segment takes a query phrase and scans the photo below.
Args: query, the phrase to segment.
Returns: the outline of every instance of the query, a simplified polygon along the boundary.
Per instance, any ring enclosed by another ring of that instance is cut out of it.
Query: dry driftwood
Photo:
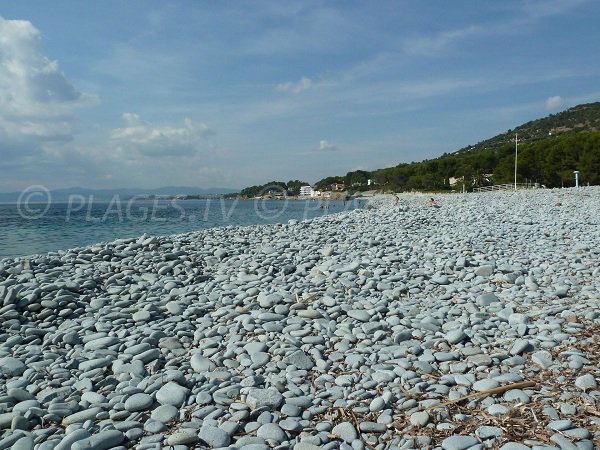
[[[502,386],[487,390],[473,393],[466,396],[461,397],[457,399],[449,401],[426,408],[428,410],[439,408],[458,403],[464,400],[468,400],[476,398],[484,397],[492,395],[502,394],[509,390],[515,389],[519,389],[536,386],[536,383],[532,381],[525,381]]]

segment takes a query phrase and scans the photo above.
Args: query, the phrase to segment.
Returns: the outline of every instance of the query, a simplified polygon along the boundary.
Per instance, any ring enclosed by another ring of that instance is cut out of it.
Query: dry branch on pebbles
[[[424,196],[406,195],[397,206],[382,198],[372,208],[282,225],[255,227],[228,227],[172,236],[126,239],[46,255],[0,260],[0,448],[66,449],[153,448],[313,449],[476,448],[594,448],[600,439],[598,407],[600,301],[600,188],[443,196],[438,209],[426,208]]]

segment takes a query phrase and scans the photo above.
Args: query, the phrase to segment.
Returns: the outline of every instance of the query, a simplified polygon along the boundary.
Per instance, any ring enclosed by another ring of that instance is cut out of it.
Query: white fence
[[[479,192],[502,191],[515,191],[515,183],[509,184],[504,184],[475,188],[472,190],[475,192]],[[541,186],[537,183],[516,183],[516,190],[520,190],[537,189]]]

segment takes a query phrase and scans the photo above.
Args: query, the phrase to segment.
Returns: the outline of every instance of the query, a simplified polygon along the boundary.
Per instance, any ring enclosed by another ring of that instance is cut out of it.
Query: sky
[[[280,0],[234,1],[105,0],[101,1],[0,1],[0,192],[17,191],[38,183],[51,189],[71,187],[105,188],[183,186],[240,188],[273,180],[299,179],[312,183],[324,177],[359,169],[369,170],[435,157],[484,140],[521,124],[582,103],[600,101],[600,30],[600,1],[592,0],[415,1],[411,0],[345,1]]]

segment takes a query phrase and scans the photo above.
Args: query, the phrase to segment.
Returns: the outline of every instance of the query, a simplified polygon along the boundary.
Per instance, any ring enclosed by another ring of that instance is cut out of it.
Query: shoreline
[[[289,220],[305,220],[342,211],[350,211],[358,207],[359,202],[345,203],[332,202],[328,208],[319,208],[320,203],[299,202],[239,201],[232,202],[218,201],[204,201],[187,204],[168,201],[160,204],[156,202],[142,202],[135,205],[109,202],[97,202],[72,206],[67,203],[55,204],[51,208],[47,205],[11,205],[4,209],[9,218],[0,229],[5,237],[0,239],[1,254],[0,259],[44,254],[49,251],[64,250],[109,242],[123,238],[137,238],[143,233],[163,236],[211,228],[238,225],[246,226],[287,222]],[[42,237],[48,233],[53,237],[48,240],[55,245],[49,246]],[[23,226],[24,233],[20,233],[19,226]],[[19,249],[19,240],[23,243]],[[38,228],[36,221],[41,222]]]
[[[524,444],[531,449],[551,441],[562,448],[568,442],[587,448],[600,438],[600,423],[586,408],[598,409],[599,350],[590,332],[600,332],[600,232],[600,187],[583,191],[559,190],[436,196],[441,208],[428,208],[423,200],[430,194],[404,194],[396,207],[391,195],[373,199],[369,207],[281,224],[218,227],[171,235],[130,238],[0,262],[0,432],[0,448],[37,441],[41,450],[56,448],[93,449],[123,448],[156,449],[172,444],[179,450],[197,447],[241,449],[292,448],[308,450],[323,448],[467,448],[483,441],[486,445]],[[526,384],[495,395],[487,391],[522,382]],[[532,425],[519,429],[520,420]]]

